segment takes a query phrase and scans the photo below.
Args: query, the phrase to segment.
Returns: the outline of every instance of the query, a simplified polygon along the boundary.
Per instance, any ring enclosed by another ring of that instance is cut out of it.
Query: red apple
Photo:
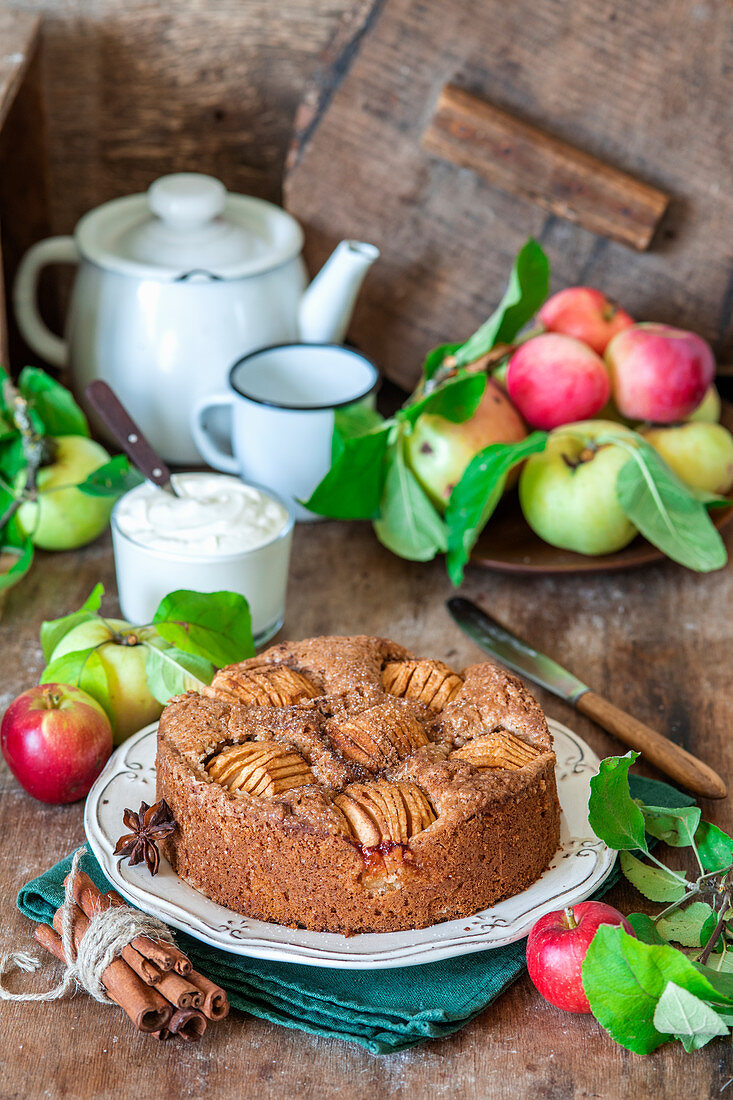
[[[3,755],[11,771],[23,788],[35,798],[48,803],[68,803],[85,797],[110,755],[113,747],[112,729],[105,711],[91,696],[79,688],[62,684],[46,684],[29,689],[14,700],[4,714],[0,728],[0,741]]]
[[[613,336],[634,323],[632,317],[597,289],[579,286],[566,288],[550,297],[538,313],[538,318],[548,332],[555,332],[571,336],[586,344],[601,356]]]
[[[670,423],[686,419],[703,400],[715,374],[715,363],[711,348],[702,338],[691,332],[656,323],[635,324],[616,335],[608,345],[605,356],[611,379],[614,400],[622,415],[632,420]]]
[[[582,966],[589,946],[599,926],[605,924],[622,926],[630,935],[634,935],[632,927],[623,915],[612,907],[601,902],[587,901],[566,909],[548,913],[537,921],[529,935],[526,948],[527,965],[530,977],[540,994],[551,1004],[566,1011],[590,1013],[590,1006],[582,985]]]
[[[603,360],[590,348],[576,339],[562,334],[548,333],[534,337],[520,346],[511,357],[506,377],[507,390],[511,399],[525,420],[537,429],[550,430],[566,423],[593,418],[604,407],[610,396],[610,382]]]

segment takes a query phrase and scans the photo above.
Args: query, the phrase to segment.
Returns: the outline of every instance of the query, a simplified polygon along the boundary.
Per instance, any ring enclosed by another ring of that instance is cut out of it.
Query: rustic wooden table
[[[563,1015],[542,1001],[525,976],[493,1006],[453,1037],[391,1056],[373,1057],[355,1046],[280,1028],[235,1012],[196,1046],[156,1043],[135,1033],[121,1014],[82,995],[51,1005],[3,1005],[0,1026],[0,1096],[5,1099],[43,1096],[48,1098],[191,1097],[412,1097],[638,1097],[673,1098],[733,1095],[733,1064],[729,1040],[720,1040],[689,1056],[675,1043],[643,1059],[616,1047],[591,1017]],[[668,563],[624,574],[591,578],[514,578],[470,570],[464,590],[601,691],[714,764],[729,783],[733,778],[733,697],[730,690],[730,654],[733,643],[733,569],[698,577]],[[479,653],[452,623],[443,605],[451,591],[440,562],[422,566],[401,562],[382,549],[366,526],[327,523],[297,528],[286,624],[282,636],[364,632],[391,635],[415,650],[442,656],[456,666],[479,660]],[[110,544],[105,538],[82,552],[40,556],[30,576],[8,596],[0,625],[3,707],[18,693],[36,682],[43,665],[37,633],[42,620],[76,608],[99,579],[107,588],[104,611],[116,612],[114,576]],[[31,926],[13,907],[18,886],[83,841],[82,806],[46,807],[25,795],[5,768],[0,774],[1,896],[0,951],[32,945]],[[602,756],[619,751],[619,745],[554,698],[541,697],[550,714],[574,726]],[[705,813],[726,828],[733,826],[729,803],[705,805]],[[618,887],[608,898],[624,909],[639,906]]]

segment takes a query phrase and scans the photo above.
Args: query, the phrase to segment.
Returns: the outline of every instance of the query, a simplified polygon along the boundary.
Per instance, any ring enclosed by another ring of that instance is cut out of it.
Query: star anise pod
[[[173,832],[176,827],[170,808],[165,800],[161,799],[151,807],[143,800],[137,813],[128,808],[123,811],[123,822],[131,832],[121,836],[116,845],[114,853],[122,859],[129,858],[130,865],[136,865],[145,860],[149,871],[154,876],[158,870],[160,857],[156,842]]]

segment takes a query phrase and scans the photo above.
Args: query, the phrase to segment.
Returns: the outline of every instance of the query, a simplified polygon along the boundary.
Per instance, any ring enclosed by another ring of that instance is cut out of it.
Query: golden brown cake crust
[[[517,679],[486,662],[469,667],[459,675],[441,661],[419,659],[389,639],[357,636],[316,638],[276,645],[258,656],[218,672],[210,688],[171,700],[160,719],[157,754],[158,797],[167,799],[179,828],[165,843],[165,852],[181,878],[227,908],[258,918],[312,930],[348,933],[410,929],[469,915],[528,887],[547,867],[559,843],[559,815],[551,736],[539,706]]]

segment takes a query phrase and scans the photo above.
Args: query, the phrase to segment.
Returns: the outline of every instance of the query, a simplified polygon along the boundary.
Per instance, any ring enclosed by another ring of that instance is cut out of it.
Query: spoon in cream
[[[133,420],[110,386],[102,380],[96,380],[89,383],[85,390],[86,397],[107,428],[133,463],[147,479],[166,492],[174,496],[178,495],[171,481],[171,472]]]

